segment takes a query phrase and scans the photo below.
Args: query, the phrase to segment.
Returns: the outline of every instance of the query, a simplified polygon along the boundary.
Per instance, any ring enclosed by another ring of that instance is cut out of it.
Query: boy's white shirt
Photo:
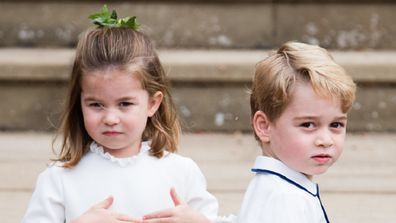
[[[245,194],[241,208],[237,218],[237,223],[262,223],[266,222],[287,223],[293,222],[294,223],[326,223],[324,210],[322,208],[319,197],[319,193],[317,185],[311,181],[304,175],[288,167],[279,160],[273,158],[262,156],[258,156],[252,170],[257,173],[251,181]]]
[[[192,160],[173,153],[168,153],[160,159],[149,155],[149,142],[144,142],[138,155],[127,158],[116,158],[107,153],[104,153],[102,148],[93,143],[90,150],[82,159],[76,167],[67,169],[55,164],[49,167],[41,173],[37,181],[36,187],[24,217],[21,223],[59,223],[68,222],[84,213],[92,206],[111,195],[115,198],[110,209],[134,217],[139,217],[152,212],[174,207],[173,202],[169,194],[170,188],[174,187],[181,199],[194,209],[213,219],[217,216],[218,206],[217,199],[206,190],[206,181],[198,166]]]

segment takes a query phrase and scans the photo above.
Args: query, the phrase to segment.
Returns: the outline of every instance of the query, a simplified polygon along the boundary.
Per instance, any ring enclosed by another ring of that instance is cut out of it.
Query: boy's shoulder
[[[257,194],[262,194],[267,197],[271,197],[275,199],[284,198],[290,199],[294,198],[297,200],[303,200],[310,199],[316,195],[310,192],[302,186],[290,181],[283,179],[277,175],[269,174],[260,174],[255,177],[255,190]]]
[[[275,175],[269,174],[260,174],[255,176],[254,180],[254,184],[249,189],[250,198],[250,202],[256,203],[267,206],[268,205],[273,208],[278,207],[282,209],[286,208],[305,211],[311,209],[315,202],[312,202],[317,199],[313,195],[291,183]]]
[[[290,195],[294,194],[300,196],[308,196],[306,195],[315,196],[317,193],[317,185],[310,180],[303,174],[295,170],[290,168],[282,162],[276,159],[269,157],[260,156],[256,158],[256,161],[252,170],[257,173],[253,181],[253,189],[258,190],[265,191],[272,194],[285,194]]]

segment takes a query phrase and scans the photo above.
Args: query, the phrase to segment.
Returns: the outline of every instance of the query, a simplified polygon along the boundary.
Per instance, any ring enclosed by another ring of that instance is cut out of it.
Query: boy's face
[[[283,162],[289,167],[302,173],[309,177],[323,173],[338,159],[342,151],[346,133],[347,115],[341,111],[341,104],[340,100],[323,97],[316,94],[310,84],[298,82],[293,91],[293,99],[282,114],[274,123],[270,122],[268,130],[269,136],[269,142],[267,150],[264,150],[264,154],[275,157]]]

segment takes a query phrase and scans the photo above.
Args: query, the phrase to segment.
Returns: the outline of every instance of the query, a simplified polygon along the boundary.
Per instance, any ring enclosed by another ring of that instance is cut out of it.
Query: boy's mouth
[[[320,164],[325,164],[329,162],[332,158],[330,155],[326,154],[321,154],[317,155],[310,157],[316,162]]]

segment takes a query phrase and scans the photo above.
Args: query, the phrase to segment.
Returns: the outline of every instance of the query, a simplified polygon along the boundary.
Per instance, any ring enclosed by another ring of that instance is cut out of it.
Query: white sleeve
[[[53,169],[60,168],[52,166],[48,168],[40,174],[37,181],[36,186],[30,201],[26,212],[22,220],[22,223],[65,223],[65,212],[63,202],[63,196],[61,183],[59,177],[59,173]]]
[[[195,162],[190,159],[188,160],[192,161],[188,163],[189,168],[186,185],[187,190],[186,197],[186,203],[193,209],[198,211],[203,214],[208,218],[213,221],[216,219],[218,212],[218,203],[216,198],[212,194],[207,191],[206,179],[199,168]]]

